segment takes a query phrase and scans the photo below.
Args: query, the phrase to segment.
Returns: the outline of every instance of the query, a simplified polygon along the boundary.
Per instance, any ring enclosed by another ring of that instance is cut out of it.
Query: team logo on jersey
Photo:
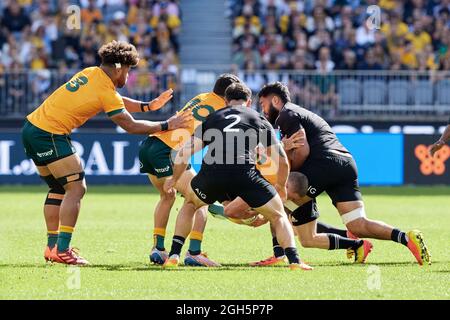
[[[47,157],[52,155],[53,154],[53,150],[52,149],[46,152],[40,153],[36,153],[37,156],[41,158],[43,157]]]
[[[166,167],[162,168],[155,168],[155,171],[158,173],[163,173],[168,172],[170,168],[168,164]]]
[[[201,199],[206,199],[206,194],[202,192],[197,188],[195,188],[195,191],[197,194]]]
[[[308,187],[308,192],[313,195],[315,195],[317,191],[317,189],[311,186]]]

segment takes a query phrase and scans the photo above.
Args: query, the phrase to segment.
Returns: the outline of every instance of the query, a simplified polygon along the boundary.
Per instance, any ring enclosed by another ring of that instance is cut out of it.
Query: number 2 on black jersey
[[[234,118],[235,120],[224,128],[223,131],[226,132],[239,132],[239,129],[237,128],[232,128],[241,121],[241,117],[238,115],[229,115],[225,117],[225,119],[229,119]]]

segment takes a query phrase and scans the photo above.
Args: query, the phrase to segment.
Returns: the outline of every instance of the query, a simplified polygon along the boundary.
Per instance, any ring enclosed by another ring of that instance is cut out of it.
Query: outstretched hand
[[[269,221],[261,215],[259,214],[256,218],[250,225],[250,226],[255,227],[253,228],[259,227],[267,223]]]
[[[176,181],[175,182],[171,176],[169,179],[168,177],[164,183],[164,184],[163,188],[166,193],[170,195],[175,195],[176,193],[175,187]]]
[[[176,114],[167,120],[168,122],[168,129],[171,130],[181,128],[189,128],[190,123],[193,118],[192,114],[189,112],[183,112]]]
[[[153,111],[159,110],[161,108],[173,97],[173,91],[172,89],[168,89],[162,93],[156,98],[153,100],[149,107],[150,110]]]

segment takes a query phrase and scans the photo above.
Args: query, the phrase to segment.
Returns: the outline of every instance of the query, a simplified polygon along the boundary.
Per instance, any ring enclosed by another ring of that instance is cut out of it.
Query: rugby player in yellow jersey
[[[120,96],[116,89],[123,87],[126,83],[130,68],[138,63],[139,57],[135,47],[129,43],[113,41],[101,47],[98,53],[102,62],[101,66],[87,68],[74,75],[70,81],[60,87],[47,98],[35,111],[28,115],[22,130],[22,138],[27,156],[33,160],[41,177],[50,188],[44,204],[44,213],[48,234],[48,241],[44,256],[47,261],[76,265],[85,265],[89,263],[70,247],[71,237],[78,218],[81,200],[86,192],[86,183],[81,161],[70,141],[70,133],[98,113],[103,111],[118,125],[130,134],[150,134],[170,129],[185,127],[191,121],[188,113],[172,117],[165,122],[153,122],[134,119],[129,112],[140,112],[160,109],[172,96],[172,91],[168,90],[151,102],[142,102]]]
[[[189,101],[180,111],[182,113],[186,111],[192,113],[193,117],[188,128],[165,131],[153,134],[141,143],[139,154],[141,166],[141,173],[147,173],[150,181],[158,190],[160,194],[160,199],[156,207],[154,215],[153,247],[150,254],[150,261],[156,264],[164,264],[168,257],[164,243],[168,220],[176,195],[165,192],[163,188],[165,181],[173,175],[172,159],[184,143],[189,140],[195,130],[206,118],[210,114],[225,107],[224,93],[227,87],[233,83],[240,82],[239,78],[231,74],[222,74],[216,81],[212,92],[200,94]],[[208,258],[200,249],[207,217],[206,206],[196,211],[194,224],[190,236],[190,245],[184,261],[186,265],[197,266],[218,266],[218,264]],[[188,167],[175,188],[184,196],[190,182],[196,173]],[[184,245],[185,238],[177,237],[173,240],[180,246]]]

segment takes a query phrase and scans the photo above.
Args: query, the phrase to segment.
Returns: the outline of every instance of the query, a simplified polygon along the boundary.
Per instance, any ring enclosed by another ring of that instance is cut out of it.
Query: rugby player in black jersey
[[[280,130],[281,137],[289,136],[300,131],[305,138],[303,145],[287,152],[292,171],[298,171],[304,174],[308,179],[309,184],[307,194],[302,196],[293,192],[287,196],[292,200],[293,210],[291,216],[292,223],[302,242],[306,241],[308,247],[326,248],[330,249],[345,246],[349,239],[331,234],[316,233],[316,221],[318,214],[315,204],[315,198],[323,192],[327,192],[348,230],[357,237],[390,240],[403,244],[410,250],[420,265],[431,262],[430,255],[424,242],[422,233],[416,229],[406,233],[383,222],[367,219],[361,193],[359,189],[357,167],[352,155],[340,142],[326,121],[317,115],[301,107],[291,103],[289,90],[284,84],[277,82],[265,85],[259,93],[259,102],[266,117],[274,126]],[[356,262],[364,262],[372,246],[369,241],[353,251]]]
[[[300,261],[295,244],[295,237],[287,216],[284,212],[282,199],[286,199],[286,185],[289,172],[289,165],[285,152],[276,138],[273,128],[260,114],[250,108],[251,102],[251,91],[244,84],[236,83],[229,86],[225,93],[226,107],[209,115],[202,125],[197,128],[190,142],[186,143],[175,158],[172,178],[167,179],[164,186],[165,192],[175,192],[174,187],[188,164],[189,157],[207,145],[209,150],[203,159],[200,171],[191,181],[190,188],[184,204],[177,218],[174,239],[169,257],[163,267],[173,267],[178,266],[181,247],[177,239],[185,239],[191,230],[194,212],[199,207],[219,201],[231,200],[237,197],[241,198],[251,207],[270,221],[275,230],[276,237],[283,248],[291,269],[311,270],[312,268]],[[279,170],[275,186],[271,185],[255,168],[255,150],[260,144],[264,147],[269,157],[278,164]]]

